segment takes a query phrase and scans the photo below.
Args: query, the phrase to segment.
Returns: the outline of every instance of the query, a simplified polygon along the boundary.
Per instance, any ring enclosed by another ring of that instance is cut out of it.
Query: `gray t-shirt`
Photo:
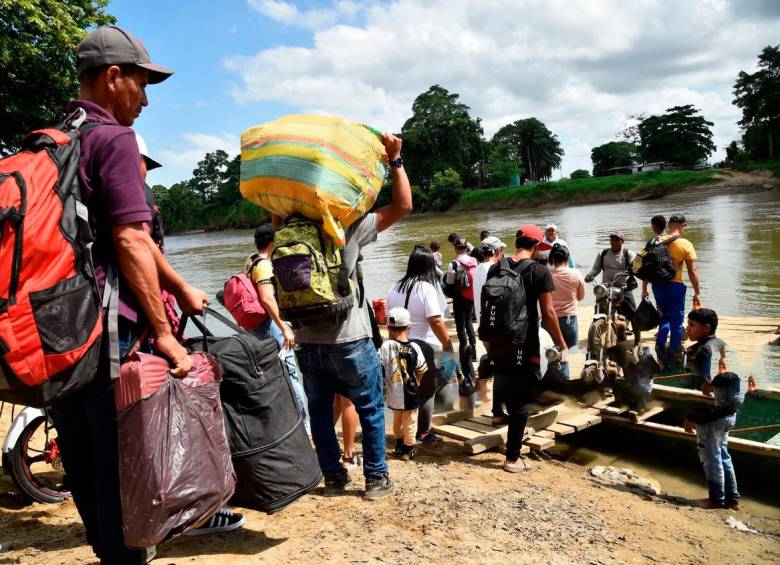
[[[610,248],[605,251],[601,251],[596,258],[593,267],[588,275],[594,278],[603,270],[602,281],[606,283],[611,283],[616,275],[627,272],[628,265],[632,263],[636,255],[633,251],[621,249],[619,253],[614,253]],[[628,263],[626,263],[625,258],[626,253],[628,257]]]
[[[310,344],[325,345],[346,343],[372,337],[372,330],[365,299],[359,304],[355,304],[350,310],[346,318],[340,324],[335,321],[319,323],[315,326],[305,325],[295,331],[296,342],[300,344]],[[348,230],[346,236],[347,245],[351,251],[355,249],[352,245],[356,244],[358,252],[362,252],[363,247],[376,241],[378,233],[377,217],[375,213],[370,213],[353,224]],[[357,290],[357,269],[352,272],[351,277]],[[360,297],[356,295],[356,301]]]

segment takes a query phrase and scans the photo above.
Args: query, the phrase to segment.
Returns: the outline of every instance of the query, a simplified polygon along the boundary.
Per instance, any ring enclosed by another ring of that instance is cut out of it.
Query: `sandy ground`
[[[588,475],[586,467],[554,460],[535,461],[531,472],[510,476],[499,468],[503,457],[495,452],[466,457],[449,439],[440,447],[420,449],[414,462],[390,461],[391,476],[397,483],[392,495],[374,502],[361,500],[363,480],[359,471],[354,469],[348,497],[326,498],[314,492],[274,516],[246,510],[246,527],[240,532],[197,538],[179,538],[161,546],[155,563],[255,563],[259,562],[348,563],[401,562],[421,561],[467,563],[501,562],[522,563],[711,563],[726,560],[732,563],[780,563],[780,508],[747,503],[740,512],[702,510],[677,504],[664,497],[651,497],[618,487],[604,485]],[[85,540],[79,517],[72,502],[61,504],[27,504],[7,477],[0,474],[0,563],[93,563],[94,557]],[[751,357],[771,338],[776,319],[735,319],[726,324],[735,335],[729,341],[742,356]],[[740,532],[726,524],[731,516],[763,533]],[[0,419],[0,438],[8,430],[10,413],[7,409]],[[591,313],[581,312],[582,336]],[[706,495],[703,478],[699,496]]]
[[[155,563],[351,562],[356,563],[429,561],[467,563],[490,561],[529,563],[544,562],[555,563],[708,563],[727,559],[733,563],[780,563],[780,511],[707,511],[674,504],[661,497],[652,498],[614,486],[606,486],[591,478],[583,467],[556,461],[534,461],[532,471],[515,476],[501,471],[502,456],[494,452],[467,457],[450,441],[438,447],[420,450],[414,462],[390,461],[391,475],[397,484],[393,494],[376,502],[361,499],[363,481],[359,471],[352,470],[354,481],[345,497],[326,498],[314,492],[274,516],[248,511],[245,529],[235,533],[175,540],[161,546]],[[25,505],[5,476],[0,482],[0,543],[9,549],[0,555],[0,563],[89,563],[94,561],[73,503]],[[729,527],[726,521],[731,515],[766,534],[743,533]]]

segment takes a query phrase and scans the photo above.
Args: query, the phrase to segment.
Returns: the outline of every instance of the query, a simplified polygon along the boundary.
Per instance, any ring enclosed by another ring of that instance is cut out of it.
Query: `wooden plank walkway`
[[[577,432],[600,423],[599,410],[591,407],[578,407],[566,406],[561,402],[557,402],[529,416],[527,430],[528,434],[523,441],[525,450],[542,451],[555,447],[555,438]],[[463,450],[467,453],[474,454],[493,449],[501,450],[507,440],[508,426],[493,426],[491,417],[485,416],[475,416],[458,410],[435,416],[433,430],[438,434],[462,443]]]

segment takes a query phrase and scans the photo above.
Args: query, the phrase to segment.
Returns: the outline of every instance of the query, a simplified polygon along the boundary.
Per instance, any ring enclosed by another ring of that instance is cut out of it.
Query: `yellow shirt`
[[[688,240],[680,237],[668,245],[668,249],[674,263],[676,270],[675,276],[671,281],[683,283],[683,270],[685,261],[688,260],[694,261],[698,259],[693,244]]]
[[[249,270],[253,262],[257,257],[257,255],[252,255],[246,259],[244,266],[244,271],[250,279],[255,285],[262,284],[272,284],[273,272],[272,262],[268,258],[263,258],[259,261],[257,263],[250,273]]]

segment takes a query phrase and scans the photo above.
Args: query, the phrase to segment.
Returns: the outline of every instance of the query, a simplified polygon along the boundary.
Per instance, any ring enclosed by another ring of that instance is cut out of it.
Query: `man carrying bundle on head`
[[[344,250],[336,248],[329,238],[320,232],[320,239],[306,248],[316,248],[312,269],[306,271],[309,285],[313,287],[321,265],[326,262],[325,270],[331,269],[330,259],[337,257],[339,262],[334,271],[341,303],[332,315],[312,321],[301,319],[293,322],[299,368],[303,376],[309,411],[312,435],[325,482],[324,494],[330,496],[343,494],[351,479],[339,460],[341,452],[333,425],[333,401],[336,394],[349,398],[355,405],[362,427],[365,483],[365,499],[379,498],[389,493],[393,487],[385,457],[385,425],[382,369],[372,337],[372,321],[368,303],[364,295],[359,257],[368,245],[376,241],[378,233],[385,230],[412,210],[411,188],[401,158],[402,140],[388,133],[382,137],[393,180],[391,203],[358,219],[346,230]],[[298,242],[290,240],[293,233],[308,233],[307,221],[292,215],[282,226],[282,217],[274,215],[274,223],[278,225],[276,250],[273,259],[283,316],[287,301],[295,300],[294,293],[306,286],[300,271],[291,267],[302,259]]]

